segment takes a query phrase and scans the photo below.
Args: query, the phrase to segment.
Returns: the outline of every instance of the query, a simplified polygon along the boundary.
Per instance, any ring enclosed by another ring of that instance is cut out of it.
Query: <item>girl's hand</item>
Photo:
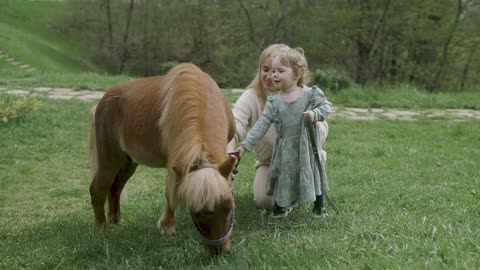
[[[240,146],[241,147],[239,147],[235,150],[239,153],[239,157],[243,157],[242,156],[245,151],[245,149],[244,148]]]
[[[312,123],[313,123],[315,118],[314,116],[314,112],[312,111],[307,111],[303,113],[304,117],[305,118],[311,121],[309,122]]]

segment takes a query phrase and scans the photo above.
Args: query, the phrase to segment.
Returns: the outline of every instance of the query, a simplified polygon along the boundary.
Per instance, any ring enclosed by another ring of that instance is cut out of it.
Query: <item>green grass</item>
[[[2,64],[0,62],[0,86],[12,89],[23,89],[30,90],[35,87],[46,87],[69,88],[78,90],[85,89],[105,91],[114,85],[134,78],[126,75],[104,75],[96,73],[60,73],[52,72],[48,73],[40,72],[34,72],[27,75],[25,71],[14,70],[10,67],[2,68]],[[15,74],[16,78],[9,77],[8,75],[2,74],[2,69],[7,73]]]
[[[130,79],[127,75],[115,76],[102,74],[102,68],[92,64],[92,52],[82,41],[62,36],[52,27],[52,22],[63,15],[68,1],[38,1],[16,0],[3,0],[0,12],[0,50],[22,64],[16,66],[7,62],[5,58],[0,59],[0,86],[11,88],[29,89],[40,86],[53,87],[66,87],[78,89],[106,90],[114,84]],[[26,71],[18,67],[25,64],[34,67],[34,71]]]
[[[424,90],[420,90],[414,87],[406,85],[401,86],[383,87],[360,87],[343,90],[335,95],[329,95],[328,90],[326,93],[328,98],[332,100],[335,104],[340,104],[343,106],[353,107],[374,108],[454,108],[473,109],[480,110],[480,89],[460,93],[454,92],[429,93]]]
[[[15,0],[3,0],[0,12],[0,50],[20,61],[30,65],[39,70],[53,72],[80,72],[98,70],[89,60],[92,57],[90,51],[78,40],[67,40],[52,29],[52,22],[62,14],[64,9],[67,4],[65,1],[37,1]]]
[[[177,235],[173,240],[160,236],[155,224],[164,206],[164,170],[140,167],[128,184],[130,200],[122,205],[125,223],[102,232],[92,231],[93,215],[89,200],[88,188],[90,180],[86,148],[88,111],[95,102],[45,100],[38,109],[0,126],[0,269],[219,269],[223,268],[242,269],[260,268],[327,269],[480,269],[480,175],[477,164],[480,159],[479,125],[475,121],[455,122],[444,119],[422,119],[411,122],[380,120],[368,122],[339,119],[330,119],[330,134],[326,145],[331,192],[342,214],[316,218],[310,213],[310,207],[298,208],[285,221],[257,213],[252,203],[253,159],[251,153],[242,159],[239,177],[235,180],[236,218],[232,256],[210,259],[203,256],[188,214],[181,210],[177,211]],[[40,86],[103,90],[132,77],[97,74],[100,69],[88,62],[92,54],[76,40],[64,40],[49,28],[49,20],[59,12],[65,3],[61,1],[4,0],[0,9],[0,50],[25,64],[35,67],[36,71],[24,71],[0,58],[0,86],[12,89],[29,89]],[[387,89],[367,88],[345,90],[336,95],[326,94],[335,106],[364,107],[431,108],[461,108],[480,109],[480,95],[474,92],[429,94],[410,87],[401,86]],[[232,104],[239,95],[225,91],[228,100]],[[0,95],[0,102],[13,98]]]
[[[284,220],[274,218],[258,213],[252,204],[253,159],[250,153],[242,159],[234,189],[237,207],[232,256],[210,259],[204,257],[188,215],[184,210],[177,210],[177,237],[170,239],[161,236],[154,226],[164,206],[164,170],[140,167],[127,185],[130,199],[123,205],[125,223],[101,232],[92,231],[93,215],[88,195],[89,172],[86,148],[88,110],[95,102],[42,100],[42,106],[37,110],[0,127],[0,269],[224,269],[281,268],[306,269],[478,269],[480,265],[480,174],[477,167],[480,157],[479,126],[473,121],[459,122],[424,120],[410,122],[380,120],[367,122],[338,119],[330,119],[330,134],[326,145],[331,192],[341,213],[338,217],[330,212],[327,217],[315,218],[310,212],[310,206],[297,209]]]

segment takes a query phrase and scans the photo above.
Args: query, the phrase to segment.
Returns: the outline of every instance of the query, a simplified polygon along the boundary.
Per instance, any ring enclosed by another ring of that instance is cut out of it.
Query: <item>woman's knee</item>
[[[272,209],[274,204],[273,197],[266,194],[266,190],[268,178],[269,170],[269,166],[262,165],[257,168],[256,174],[253,187],[254,199],[255,204],[257,208],[266,209]]]
[[[321,142],[322,144],[325,143],[326,139],[327,138],[329,129],[328,126],[327,122],[323,121],[324,122],[318,121],[316,123],[318,130],[319,128],[320,139],[321,137]]]
[[[269,210],[273,209],[274,205],[274,202],[273,197],[269,196],[264,196],[260,198],[255,198],[254,201],[255,206],[260,209],[265,209]]]

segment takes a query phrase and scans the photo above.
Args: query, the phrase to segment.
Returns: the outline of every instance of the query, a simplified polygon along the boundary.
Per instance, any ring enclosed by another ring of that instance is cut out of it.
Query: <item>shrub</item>
[[[16,98],[12,99],[0,100],[0,124],[7,124],[10,120],[24,115],[30,111],[35,109],[39,106],[40,102],[39,100],[28,98],[22,97],[24,98]]]
[[[335,69],[315,69],[311,74],[311,84],[317,85],[321,88],[325,90],[329,90],[335,94],[344,89],[350,88],[355,84],[353,80],[345,73]]]

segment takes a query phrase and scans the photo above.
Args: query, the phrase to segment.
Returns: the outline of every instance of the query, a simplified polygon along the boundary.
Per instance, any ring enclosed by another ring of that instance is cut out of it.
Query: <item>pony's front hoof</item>
[[[171,237],[174,237],[176,233],[176,231],[174,227],[172,228],[160,228],[160,232],[163,236],[164,235]]]
[[[231,253],[231,243],[229,240],[228,242],[221,246],[214,246],[204,245],[204,252],[207,257],[218,256],[229,256]]]
[[[106,229],[107,227],[107,223],[105,222],[98,222],[96,220],[93,227],[95,231],[102,230],[102,229]]]
[[[124,219],[118,215],[110,215],[112,216],[108,216],[107,221],[108,219],[108,223],[113,224],[122,224],[124,223]]]
[[[108,219],[108,223],[111,224],[124,224],[124,219],[122,218],[118,219]]]
[[[161,235],[166,235],[170,237],[174,237],[176,233],[175,221],[166,222],[166,221],[159,220],[157,223],[157,227],[160,231]]]

